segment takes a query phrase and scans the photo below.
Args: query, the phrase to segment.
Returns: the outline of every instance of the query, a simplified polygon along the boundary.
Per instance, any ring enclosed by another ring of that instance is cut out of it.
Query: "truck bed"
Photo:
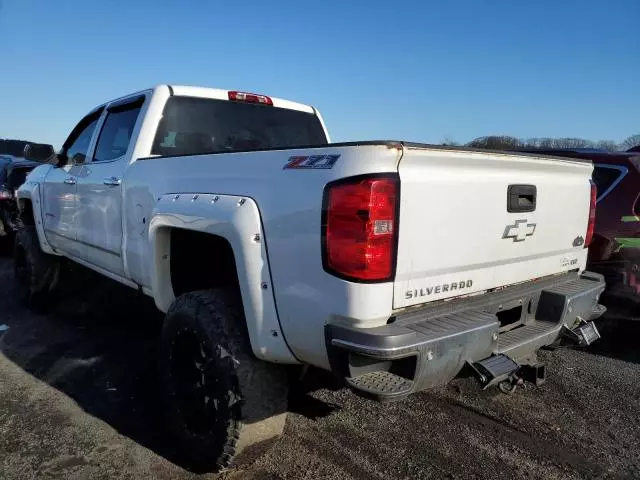
[[[431,144],[398,140],[365,140],[367,141],[335,142],[322,145],[301,145],[294,148],[285,148],[279,147],[237,150],[230,152],[204,152],[197,155],[209,155],[235,153],[276,151],[289,150],[301,150],[328,148],[375,146],[385,146],[391,148],[397,148],[401,147],[408,148],[427,149],[451,151],[483,153],[489,153],[493,154],[523,156],[522,152],[516,152],[501,150],[482,149],[464,146],[455,146]],[[593,163],[588,160],[580,158],[573,158],[544,154],[537,154],[528,152],[525,156],[529,157],[551,159],[581,163]],[[162,158],[173,158],[181,156],[195,156],[193,155],[177,155],[163,156],[156,155],[138,158],[137,160],[148,160]]]
[[[383,325],[399,310],[445,299],[472,295],[558,273],[584,269],[587,249],[572,243],[585,236],[588,219],[591,165],[586,162],[539,156],[392,141],[346,142],[286,149],[280,148],[194,155],[144,157],[131,165],[124,180],[125,211],[151,211],[159,197],[170,194],[206,194],[246,196],[254,200],[260,213],[279,318],[294,353],[301,360],[327,367],[322,329],[327,322],[338,322],[367,328]],[[395,175],[399,180],[399,203],[397,258],[393,279],[375,283],[351,281],[335,276],[323,266],[322,239],[323,196],[327,186],[338,180],[369,175]],[[126,235],[125,253],[132,277],[138,284],[150,286],[145,236]],[[512,213],[507,212],[507,188],[513,184],[534,184],[537,188],[537,204],[534,212]],[[285,168],[292,157],[313,155],[340,156],[331,168],[305,169]],[[525,231],[532,222],[536,224],[534,235]],[[526,221],[524,228],[517,229],[520,220]]]

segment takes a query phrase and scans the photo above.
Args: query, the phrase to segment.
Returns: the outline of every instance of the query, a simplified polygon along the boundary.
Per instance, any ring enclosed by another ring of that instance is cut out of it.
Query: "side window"
[[[91,139],[97,124],[98,118],[96,118],[88,124],[82,129],[78,135],[66,149],[66,154],[69,161],[73,158],[74,155],[79,153],[86,156],[87,154]]]
[[[116,159],[126,154],[131,138],[141,107],[139,103],[133,107],[108,112],[98,139],[93,161],[103,161]]]

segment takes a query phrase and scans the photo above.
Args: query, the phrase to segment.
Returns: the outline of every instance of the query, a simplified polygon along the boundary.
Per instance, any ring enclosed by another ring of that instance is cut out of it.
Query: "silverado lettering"
[[[410,299],[432,295],[433,293],[437,294],[455,290],[469,289],[473,284],[473,280],[465,280],[467,281],[454,282],[440,285],[417,289],[410,290],[406,291],[405,296],[406,299]]]

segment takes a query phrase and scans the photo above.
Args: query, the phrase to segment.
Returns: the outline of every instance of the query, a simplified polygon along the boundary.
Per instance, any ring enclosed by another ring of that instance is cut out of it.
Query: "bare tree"
[[[557,138],[553,140],[554,148],[590,148],[594,147],[594,143],[591,141],[579,138],[566,137],[564,138]]]
[[[620,143],[620,149],[623,150],[627,150],[637,146],[640,146],[640,134],[636,134],[629,137],[624,140]]]
[[[498,135],[479,137],[467,143],[466,146],[477,148],[482,148],[500,150],[505,150],[522,148],[541,149],[572,149],[595,148],[610,152],[621,150],[627,150],[634,147],[640,147],[640,133],[629,137],[619,144],[610,140],[605,140],[593,141],[580,138],[570,137],[551,138],[549,137],[535,137],[524,139],[519,139],[514,137],[503,135]],[[456,145],[446,137],[443,141],[443,145]]]
[[[552,138],[545,137],[539,139],[539,147],[542,148],[554,148],[554,139]]]
[[[541,139],[539,138],[529,138],[527,139],[522,141],[522,146],[528,148],[540,148],[540,143]]]
[[[459,142],[455,141],[452,137],[448,136],[445,136],[442,140],[440,144],[444,146],[459,146],[460,144]]]
[[[481,148],[497,150],[506,150],[518,148],[522,146],[522,142],[517,138],[509,136],[488,136],[477,138],[468,143],[467,146],[475,148]]]
[[[608,140],[601,140],[597,142],[596,141],[595,147],[606,151],[613,152],[617,150],[618,149],[618,145],[616,142]]]

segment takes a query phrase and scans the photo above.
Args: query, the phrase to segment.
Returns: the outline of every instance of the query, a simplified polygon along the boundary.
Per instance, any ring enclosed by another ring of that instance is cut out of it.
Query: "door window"
[[[141,107],[138,102],[136,105],[125,109],[119,109],[116,111],[109,111],[99,136],[94,156],[94,161],[106,161],[118,158],[126,154]]]
[[[70,160],[77,154],[87,155],[91,140],[92,137],[97,124],[98,118],[92,120],[83,128],[79,125],[81,129],[73,141],[71,136],[68,141],[71,140],[71,144],[67,148],[65,153],[68,160]]]

